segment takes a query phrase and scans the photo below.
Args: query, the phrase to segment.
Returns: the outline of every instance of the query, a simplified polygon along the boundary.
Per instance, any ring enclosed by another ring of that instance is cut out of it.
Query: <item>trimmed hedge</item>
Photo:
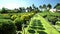
[[[16,29],[15,25],[12,21],[3,19],[3,21],[0,21],[0,34],[16,34]]]

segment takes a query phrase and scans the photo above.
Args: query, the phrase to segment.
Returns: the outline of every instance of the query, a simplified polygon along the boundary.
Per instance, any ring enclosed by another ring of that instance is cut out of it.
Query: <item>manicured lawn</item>
[[[26,30],[22,33],[25,34],[60,34],[54,27],[53,29],[53,26],[48,23],[50,22],[47,21],[42,17],[38,14],[36,14],[32,19],[31,17],[30,25],[29,23],[28,27],[23,30]]]

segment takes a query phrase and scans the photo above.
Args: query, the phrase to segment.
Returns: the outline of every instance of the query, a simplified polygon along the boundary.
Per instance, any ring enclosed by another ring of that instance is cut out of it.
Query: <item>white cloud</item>
[[[27,1],[15,0],[0,0],[0,8],[5,7],[5,8],[12,9],[21,7],[25,7],[25,8],[29,5],[25,2]]]
[[[4,7],[10,9],[18,8],[19,6],[19,4],[13,3],[8,3],[4,5],[0,5],[0,8]]]

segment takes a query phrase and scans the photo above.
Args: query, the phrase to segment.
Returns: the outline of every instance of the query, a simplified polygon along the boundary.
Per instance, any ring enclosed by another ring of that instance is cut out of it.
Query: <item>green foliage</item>
[[[52,22],[53,25],[57,24],[56,23],[57,20],[58,22],[58,19],[54,17],[51,17],[47,19],[49,20],[47,21]]]
[[[1,21],[1,18],[0,21],[0,34],[16,34],[16,29],[15,25],[12,21],[8,20]]]
[[[51,4],[48,4],[47,6],[50,10],[52,8]]]
[[[56,9],[60,9],[60,6],[57,6]]]
[[[3,6],[1,13],[7,13],[6,7],[5,9]]]
[[[40,13],[36,14],[31,20],[30,23],[26,29],[25,28],[26,32],[23,33],[30,34],[52,34],[50,33],[55,34],[59,34],[59,32],[51,26],[51,24],[42,17],[38,14]],[[37,14],[37,18],[36,16]],[[42,28],[42,26],[43,26],[43,27]]]
[[[12,15],[11,18],[13,20],[15,20],[17,17],[17,15]]]
[[[22,30],[22,25],[24,22],[22,19],[18,18],[17,17],[14,21],[18,31],[21,30]]]
[[[60,3],[58,3],[53,7],[56,8],[58,7],[59,8],[58,6],[60,6]]]
[[[11,19],[13,19],[15,24],[17,28],[17,30],[22,30],[22,24],[23,24],[27,25],[27,21],[31,20],[29,19],[35,14],[33,13],[24,13],[22,14],[18,14],[20,15],[16,14],[12,15]]]
[[[8,11],[8,13],[17,13],[13,10],[9,10],[11,11]]]
[[[44,3],[43,8],[47,9],[46,8],[46,5]]]
[[[0,19],[10,19],[10,15],[6,14],[0,14]]]
[[[42,31],[38,31],[39,34],[48,34],[46,32]]]
[[[57,20],[56,25],[60,26],[60,21],[58,21]]]
[[[5,14],[0,14],[0,19],[2,19],[2,20],[0,20],[1,23],[0,24],[2,24],[3,21],[3,25],[5,25],[5,23],[8,23],[9,25],[8,26],[6,25],[6,28],[8,28],[9,27],[10,28],[10,27],[13,27],[13,24],[10,26],[10,24],[9,21],[6,20],[12,20],[14,22],[14,24],[17,29],[16,31],[22,31],[22,24],[26,25],[24,27],[27,27],[27,25],[30,23],[28,21],[30,21],[31,16],[32,17],[34,15],[34,12],[32,13],[31,11],[30,13],[5,13]],[[8,32],[11,34],[11,32],[10,31],[7,32],[7,29],[6,29],[7,34],[8,34]],[[1,28],[2,27],[2,25],[0,25],[0,30],[3,29]],[[3,28],[5,28],[5,26],[3,26]],[[11,29],[13,29],[11,28]],[[4,30],[5,31],[5,30]],[[1,31],[0,31],[1,32]],[[2,34],[2,33],[1,34]],[[3,33],[4,34],[4,33]],[[13,34],[14,34],[14,33]]]
[[[60,13],[54,13],[47,11],[49,12],[45,11],[47,12],[43,12],[39,14],[50,22],[55,25],[56,23],[56,21],[60,21],[60,14],[59,16]]]

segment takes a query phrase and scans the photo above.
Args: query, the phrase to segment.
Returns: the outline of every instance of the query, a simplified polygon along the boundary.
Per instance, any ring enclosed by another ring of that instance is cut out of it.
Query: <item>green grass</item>
[[[53,28],[52,24],[51,26],[49,22],[45,20],[42,16],[47,15],[45,14],[51,15],[55,13],[50,13],[46,12],[48,13],[39,13],[35,15],[32,17],[30,22],[28,26],[27,24],[28,27],[23,29],[25,30],[22,31],[22,34],[60,34],[55,28]],[[31,14],[34,15],[31,13],[12,13],[8,14],[0,14],[0,22],[5,22],[7,20],[11,20],[8,18],[11,18],[10,15],[15,15],[19,16],[22,15],[20,16],[25,15],[29,14],[27,15]],[[56,14],[59,16],[57,12]]]
[[[35,14],[31,12],[29,13],[5,13],[7,14],[3,13],[5,14],[0,14],[0,24],[3,22],[7,22],[11,21],[15,23],[14,21],[15,19],[13,21],[11,17],[13,16],[13,18],[16,16],[18,18],[22,17],[21,18],[20,20],[24,20],[23,19],[27,20],[33,16]],[[21,31],[20,31],[21,33],[23,32]],[[15,16],[14,17],[14,15],[15,15]]]
[[[53,26],[49,24],[49,22],[44,19],[44,18],[39,15],[41,14],[37,14],[32,18],[31,19],[30,23],[27,28],[24,29],[26,30],[21,34],[24,34],[25,31],[25,33],[26,34],[60,34],[54,27],[53,29]],[[32,30],[31,29],[35,31],[34,33],[29,33],[28,30]],[[33,23],[34,20],[38,20],[34,22]],[[40,23],[39,21],[40,19]],[[37,16],[37,17],[36,18],[36,16]],[[35,24],[35,25],[34,26],[34,24]],[[40,27],[39,28],[39,26],[40,26]],[[42,26],[42,27],[41,28],[41,26]]]

